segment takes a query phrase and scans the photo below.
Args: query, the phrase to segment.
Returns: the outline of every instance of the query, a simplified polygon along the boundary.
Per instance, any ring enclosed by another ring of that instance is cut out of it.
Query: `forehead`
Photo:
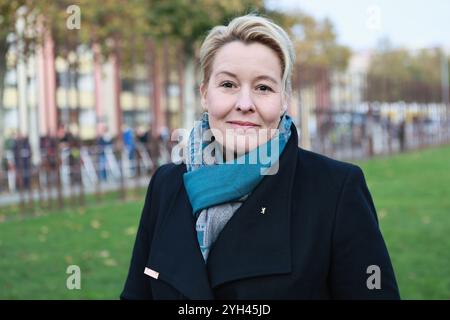
[[[224,45],[218,50],[214,59],[212,71],[213,76],[222,71],[227,71],[238,75],[267,75],[279,80],[281,79],[282,72],[280,60],[274,50],[265,45],[256,42],[248,44],[246,44],[240,41],[234,41]]]

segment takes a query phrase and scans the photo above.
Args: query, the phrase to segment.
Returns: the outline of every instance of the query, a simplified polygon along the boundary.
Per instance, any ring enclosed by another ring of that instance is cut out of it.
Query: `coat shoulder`
[[[155,186],[159,189],[167,189],[165,190],[176,188],[179,182],[181,182],[183,177],[183,173],[186,172],[186,168],[185,164],[181,163],[182,164],[176,164],[171,162],[160,166],[155,172],[151,178],[155,180],[154,182]]]
[[[334,186],[334,187],[339,188],[346,179],[350,173],[363,174],[361,168],[354,164],[330,158],[326,156],[300,148],[298,148],[297,159],[297,164],[300,169],[299,173],[306,174],[316,180],[326,181]]]
[[[298,159],[322,169],[328,168],[332,170],[344,170],[344,171],[352,169],[359,167],[351,163],[330,158],[324,155],[307,150],[303,149],[299,147],[298,150]]]
[[[157,175],[159,180],[160,179],[167,179],[172,178],[178,175],[181,175],[185,170],[185,165],[181,163],[182,164],[176,164],[172,162],[159,166],[155,173],[155,177]]]

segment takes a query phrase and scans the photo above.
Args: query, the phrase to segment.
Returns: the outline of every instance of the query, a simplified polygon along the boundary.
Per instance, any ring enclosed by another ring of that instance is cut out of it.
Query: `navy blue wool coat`
[[[399,293],[391,261],[379,227],[375,208],[361,169],[354,165],[334,160],[298,147],[297,129],[292,124],[292,134],[280,158],[279,169],[275,175],[266,175],[226,225],[211,248],[207,264],[203,259],[196,237],[195,222],[182,177],[186,170],[185,164],[169,164],[161,166],[152,177],[146,197],[135,242],[128,274],[120,299],[399,299]]]

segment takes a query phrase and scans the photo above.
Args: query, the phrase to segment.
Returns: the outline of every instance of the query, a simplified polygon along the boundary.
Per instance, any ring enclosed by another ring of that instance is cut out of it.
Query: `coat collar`
[[[218,286],[227,282],[250,277],[291,272],[291,248],[290,239],[291,197],[296,168],[298,148],[298,139],[296,127],[291,125],[292,134],[280,158],[278,173],[264,177],[260,183],[228,222],[211,248],[208,260],[205,265],[197,240],[192,209],[183,182],[182,175],[186,170],[185,164],[178,167],[180,177],[177,179],[176,194],[171,206],[163,218],[152,243],[148,266],[159,273],[159,279],[167,282],[189,299],[214,299],[213,289]]]

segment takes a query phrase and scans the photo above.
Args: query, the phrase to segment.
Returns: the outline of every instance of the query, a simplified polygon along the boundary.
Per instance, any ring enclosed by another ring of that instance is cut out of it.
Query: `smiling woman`
[[[212,71],[209,81],[202,83],[200,89],[202,97],[202,106],[209,115],[209,122],[211,127],[221,131],[223,139],[217,141],[227,149],[235,151],[239,155],[245,153],[272,138],[276,128],[278,127],[281,116],[286,109],[286,102],[282,90],[282,72],[280,60],[272,49],[260,43],[251,43],[247,44],[240,41],[234,41],[225,45],[217,51],[212,67]]]
[[[290,77],[295,57],[292,44],[284,30],[266,18],[248,15],[233,19],[228,25],[213,28],[203,43],[200,56],[203,77],[200,89],[203,114],[192,130],[188,142],[188,153],[185,163],[163,165],[155,172],[148,189],[122,299],[398,299],[399,294],[391,262],[379,227],[375,208],[361,169],[354,165],[334,160],[299,148],[297,129],[287,111],[291,90]],[[265,153],[270,156],[270,170],[263,170]],[[212,153],[212,162],[203,157],[208,148]],[[207,137],[211,137],[212,143],[207,145]]]

